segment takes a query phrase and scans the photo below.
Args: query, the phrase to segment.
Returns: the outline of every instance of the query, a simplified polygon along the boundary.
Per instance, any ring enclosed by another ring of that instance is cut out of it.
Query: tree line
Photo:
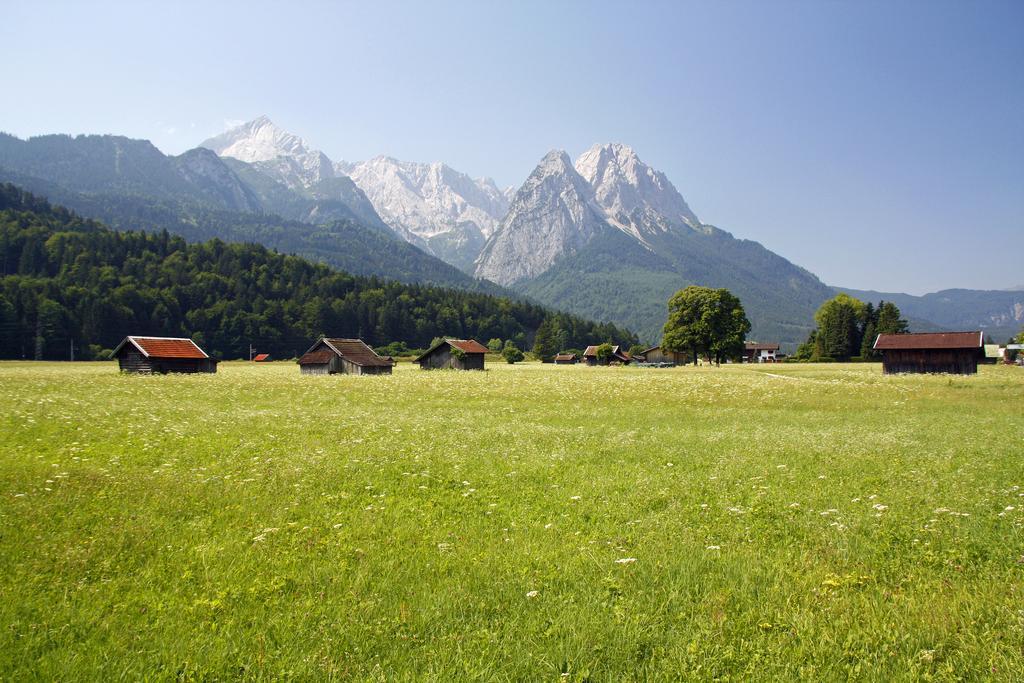
[[[695,364],[700,356],[711,362],[720,363],[725,360],[738,360],[743,354],[746,337],[751,328],[740,300],[726,289],[691,286],[677,292],[668,302],[668,320],[663,327],[662,350],[686,354]],[[908,324],[894,303],[882,301],[876,307],[842,293],[823,303],[815,315],[816,328],[793,356],[798,360],[820,361],[879,360],[880,356],[873,347],[877,334],[900,334],[908,331]]]
[[[908,322],[902,318],[899,308],[892,302],[880,301],[877,307],[859,300],[844,293],[840,294],[822,304],[815,315],[816,329],[811,332],[807,340],[799,346],[794,357],[799,360],[820,361],[879,360],[881,356],[872,348],[878,334],[900,334],[908,331]]]
[[[399,342],[413,348],[426,348],[436,336],[510,340],[526,349],[545,320],[568,345],[583,345],[610,338],[636,343],[637,336],[612,324],[592,322],[530,303],[485,294],[423,285],[404,284],[371,276],[355,276],[253,244],[230,244],[216,239],[192,245],[166,232],[113,231],[8,184],[0,185],[0,358],[65,359],[75,343],[78,358],[99,358],[128,334],[192,337],[211,354],[224,358],[247,358],[250,344],[279,358],[299,355],[321,334],[362,338],[374,347]]]

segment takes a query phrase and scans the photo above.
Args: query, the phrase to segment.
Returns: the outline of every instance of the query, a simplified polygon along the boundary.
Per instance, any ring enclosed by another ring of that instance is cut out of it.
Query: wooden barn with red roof
[[[120,370],[124,372],[145,373],[215,373],[217,368],[217,360],[210,358],[192,339],[142,336],[127,336],[114,350],[114,356],[118,359]]]
[[[976,374],[979,360],[984,357],[983,333],[979,331],[964,332],[915,333],[903,334],[879,334],[873,348],[882,353],[884,374],[905,373],[929,373]]]
[[[353,374],[358,375],[381,374],[391,374],[393,362],[378,355],[360,339],[328,338],[320,338],[298,361],[301,374]]]
[[[416,359],[415,362],[419,363],[422,369],[439,369],[484,370],[484,357],[488,349],[475,340],[444,339]]]

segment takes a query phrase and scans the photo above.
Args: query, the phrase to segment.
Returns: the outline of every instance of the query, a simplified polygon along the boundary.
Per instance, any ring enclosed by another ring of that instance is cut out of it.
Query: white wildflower
[[[526,593],[526,598],[533,598],[538,596],[540,592],[536,590],[532,590]]]
[[[628,564],[636,562],[636,558],[626,557],[627,558],[622,558],[615,560],[615,563],[620,564]]]

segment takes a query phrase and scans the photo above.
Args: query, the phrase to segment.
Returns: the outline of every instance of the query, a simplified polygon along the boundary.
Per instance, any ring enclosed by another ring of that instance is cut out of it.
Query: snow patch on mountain
[[[234,158],[251,164],[293,189],[310,187],[326,179],[335,177],[334,165],[324,153],[309,147],[303,139],[278,127],[266,115],[259,117],[203,142],[200,146],[213,150],[220,156]]]
[[[379,156],[367,161],[350,165],[349,175],[368,197],[381,217],[408,241],[422,246],[435,255],[459,267],[470,268],[487,238],[494,232],[508,208],[508,201],[490,178],[474,179],[441,163],[421,163],[402,161],[386,156]]]
[[[641,161],[633,149],[623,144],[612,143],[592,146],[575,161],[575,169],[593,188],[594,200],[603,210],[612,224],[644,242],[651,233],[664,231],[675,225],[698,229],[702,224],[664,173],[653,169]]]

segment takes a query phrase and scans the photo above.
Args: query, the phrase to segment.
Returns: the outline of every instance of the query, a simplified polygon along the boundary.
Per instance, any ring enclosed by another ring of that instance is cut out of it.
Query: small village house
[[[668,351],[663,351],[660,346],[654,346],[644,351],[639,355],[645,363],[683,365],[687,363],[689,358],[687,354],[682,352]]]
[[[118,360],[120,371],[125,372],[153,374],[158,373],[216,373],[217,361],[208,356],[195,342],[187,338],[150,337],[146,336],[128,336],[115,348],[113,354]]]
[[[254,356],[252,360],[255,362],[269,362],[272,360],[270,354],[266,353],[262,353]]]
[[[778,361],[779,344],[750,342],[745,342],[743,354],[742,362],[747,363],[773,363]]]
[[[484,357],[488,349],[475,340],[444,339],[414,360],[420,364],[421,369],[437,369],[484,370]]]
[[[984,344],[984,356],[980,362],[986,364],[996,364],[1001,361],[1004,349],[997,344]]]
[[[897,334],[879,334],[874,344],[874,349],[882,353],[884,374],[905,373],[931,373],[976,374],[978,362],[984,357],[983,333],[979,331],[965,332],[952,332]]]
[[[554,363],[558,365],[565,365],[576,364],[580,358],[574,353],[559,353],[554,358]]]
[[[1003,362],[1010,365],[1017,364],[1023,364],[1024,358],[1024,344],[1009,344],[1004,348],[1003,358]]]
[[[301,374],[308,375],[348,374],[360,375],[381,374],[391,374],[393,362],[380,357],[372,349],[359,339],[321,338],[298,360]]]
[[[628,353],[624,352],[619,345],[612,346],[612,354],[610,358],[604,361],[599,360],[597,354],[598,345],[590,345],[583,351],[583,360],[589,366],[615,364],[628,364],[631,359]]]

